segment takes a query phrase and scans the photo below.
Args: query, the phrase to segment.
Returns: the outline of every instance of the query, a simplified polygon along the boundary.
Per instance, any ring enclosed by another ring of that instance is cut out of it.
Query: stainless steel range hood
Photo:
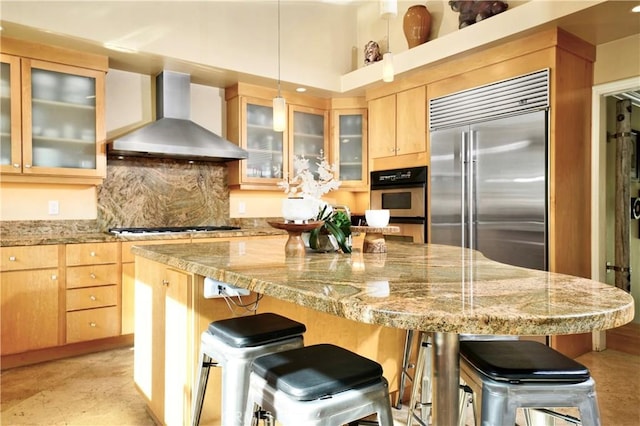
[[[156,77],[156,89],[157,121],[129,133],[108,143],[107,147],[110,155],[153,157],[157,157],[203,161],[223,162],[244,159],[248,158],[248,152],[229,141],[221,137],[190,120],[190,76],[186,74],[164,71]]]

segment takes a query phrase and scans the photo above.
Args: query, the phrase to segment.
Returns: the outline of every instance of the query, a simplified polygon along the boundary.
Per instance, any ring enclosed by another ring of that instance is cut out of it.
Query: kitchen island
[[[199,337],[209,321],[233,315],[222,299],[203,299],[202,288],[205,276],[254,292],[243,299],[243,305],[264,296],[257,306],[258,311],[275,311],[304,322],[309,330],[305,336],[306,343],[316,343],[314,334],[334,343],[343,344],[340,336],[350,336],[350,349],[360,350],[382,363],[388,379],[393,382],[402,354],[403,329],[434,332],[435,354],[448,364],[446,375],[435,374],[434,421],[447,425],[458,416],[456,409],[458,374],[458,334],[554,335],[580,333],[617,327],[631,321],[634,313],[632,297],[617,288],[587,279],[515,267],[494,262],[471,250],[447,246],[414,244],[388,241],[388,253],[363,253],[356,248],[352,254],[308,252],[305,257],[286,258],[283,239],[256,240],[133,247],[136,258],[136,280],[135,381],[159,421],[169,424],[189,419],[192,381],[195,376]],[[374,342],[366,340],[367,331],[376,333]],[[180,399],[183,403],[177,413],[175,406]]]

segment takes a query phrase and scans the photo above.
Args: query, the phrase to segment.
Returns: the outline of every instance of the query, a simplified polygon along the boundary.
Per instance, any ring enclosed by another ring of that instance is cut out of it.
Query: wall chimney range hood
[[[155,157],[214,162],[224,162],[248,158],[248,152],[240,147],[197,124],[190,120],[190,75],[168,71],[164,71],[156,77],[156,121],[133,131],[108,143],[107,148],[110,155],[117,156]]]

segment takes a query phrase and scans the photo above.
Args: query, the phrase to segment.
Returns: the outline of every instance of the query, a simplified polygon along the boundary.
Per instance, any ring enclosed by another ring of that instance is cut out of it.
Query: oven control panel
[[[396,169],[380,171],[373,171],[370,175],[371,188],[382,187],[397,186],[395,187],[405,186],[424,185],[427,180],[427,166],[423,167],[419,167]]]

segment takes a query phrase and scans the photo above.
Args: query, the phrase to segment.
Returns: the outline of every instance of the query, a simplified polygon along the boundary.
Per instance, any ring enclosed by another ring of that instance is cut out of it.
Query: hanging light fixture
[[[286,111],[286,100],[281,96],[280,65],[280,0],[278,0],[278,22],[277,26],[278,30],[277,34],[278,42],[277,54],[278,68],[278,89],[277,96],[273,98],[273,130],[277,132],[283,132],[286,127],[287,116]]]
[[[380,0],[380,16],[387,21],[387,52],[383,55],[382,68],[382,80],[385,82],[391,82],[394,80],[394,76],[393,55],[390,50],[390,18],[397,16],[397,0]]]

